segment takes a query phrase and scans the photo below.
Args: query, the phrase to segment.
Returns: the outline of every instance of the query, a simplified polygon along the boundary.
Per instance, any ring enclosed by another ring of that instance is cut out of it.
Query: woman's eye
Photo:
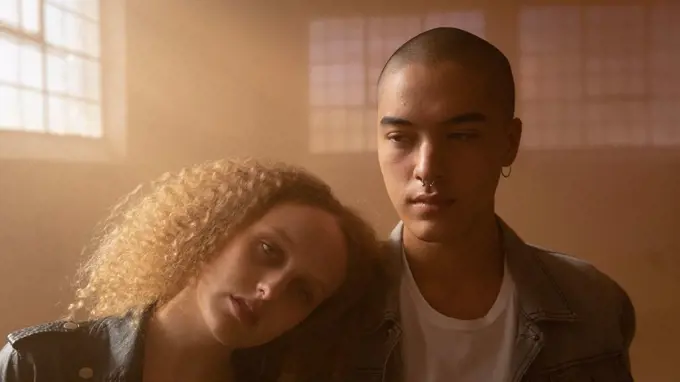
[[[267,254],[272,254],[273,252],[273,247],[269,244],[263,241],[260,243],[262,251]]]
[[[264,261],[270,265],[277,265],[281,262],[282,256],[282,251],[277,247],[275,245],[265,241],[260,241],[259,244],[261,257]]]

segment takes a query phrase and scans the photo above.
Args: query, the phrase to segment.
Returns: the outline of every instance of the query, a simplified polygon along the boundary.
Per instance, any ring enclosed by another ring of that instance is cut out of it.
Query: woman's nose
[[[270,300],[275,298],[281,294],[286,289],[287,281],[287,276],[285,272],[276,272],[276,273],[267,275],[264,279],[259,282],[257,288],[257,298],[264,300]]]

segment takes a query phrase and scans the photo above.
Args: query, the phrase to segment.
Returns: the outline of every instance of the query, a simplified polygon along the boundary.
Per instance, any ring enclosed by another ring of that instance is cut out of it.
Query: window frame
[[[522,11],[531,7],[544,7],[548,8],[565,6],[577,8],[580,12],[579,28],[580,42],[578,57],[580,68],[577,76],[581,90],[580,95],[576,100],[582,105],[591,105],[595,102],[605,104],[620,101],[644,104],[640,117],[636,117],[639,124],[652,123],[651,115],[656,101],[660,99],[651,86],[652,76],[650,67],[652,63],[651,46],[652,42],[651,38],[653,25],[651,15],[654,7],[674,5],[659,3],[653,3],[637,4],[633,2],[625,2],[615,4],[603,3],[591,3],[587,4],[548,2],[523,2],[518,4],[515,16],[517,45],[514,50],[517,88],[517,115],[521,118],[525,117],[526,105],[532,103],[544,103],[545,99],[537,98],[526,99],[522,93],[525,88],[521,82],[522,75],[520,71],[523,53],[519,45],[521,39],[522,28],[521,21]],[[608,6],[635,7],[641,7],[642,37],[643,44],[640,51],[643,68],[641,74],[641,79],[644,90],[639,94],[601,94],[597,95],[589,94],[587,90],[589,73],[586,69],[586,63],[591,56],[589,50],[585,45],[590,33],[597,32],[587,23],[586,14],[590,9]],[[680,153],[680,144],[677,137],[669,144],[659,144],[655,136],[669,127],[664,125],[657,130],[647,127],[637,133],[645,136],[644,141],[628,137],[625,143],[611,143],[615,138],[606,138],[592,144],[584,140],[573,146],[548,145],[544,147],[540,142],[536,145],[522,145],[522,152],[558,151],[572,153],[586,153],[590,152],[599,153],[633,152],[640,153],[655,151],[663,152],[665,157],[670,152],[673,156]],[[583,120],[581,124],[579,134],[586,135],[588,121]],[[672,99],[663,98],[662,101],[680,102],[680,96]],[[559,98],[558,102],[568,102],[567,98]],[[620,128],[630,127],[635,125],[625,125]],[[654,158],[658,157],[660,153],[654,153]]]
[[[101,88],[100,103],[102,136],[94,138],[69,135],[57,135],[44,132],[34,132],[15,130],[0,130],[0,159],[15,160],[36,160],[78,162],[117,162],[125,159],[127,148],[127,117],[126,50],[125,2],[97,0],[99,4],[100,18],[100,58]],[[44,53],[46,44],[40,39],[25,34],[23,38],[30,38],[41,44]],[[44,0],[40,0],[41,24],[44,4]],[[46,57],[43,53],[43,75],[46,70]],[[15,28],[9,28],[11,34],[16,34]]]

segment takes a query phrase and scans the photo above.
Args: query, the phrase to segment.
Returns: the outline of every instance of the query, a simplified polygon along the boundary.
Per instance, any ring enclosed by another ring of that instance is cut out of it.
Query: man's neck
[[[186,306],[196,301],[190,297],[191,291],[185,290],[174,299],[156,311],[148,323],[144,354],[144,382],[169,381],[229,381],[231,376],[231,367],[229,363],[231,352],[221,344],[216,341],[208,331],[197,312],[199,307],[192,305],[188,310]]]
[[[461,319],[470,319],[484,317],[495,301],[502,283],[504,271],[504,256],[500,231],[495,216],[474,226],[466,233],[445,242],[431,243],[421,241],[404,226],[403,243],[408,264],[421,293],[433,308],[448,316]]]

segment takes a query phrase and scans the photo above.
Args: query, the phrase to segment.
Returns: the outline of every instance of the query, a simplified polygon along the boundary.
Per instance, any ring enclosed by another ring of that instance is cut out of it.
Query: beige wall
[[[127,2],[130,158],[122,165],[99,165],[29,161],[0,161],[0,261],[0,333],[61,315],[71,296],[68,287],[80,250],[94,224],[112,202],[139,181],[190,162],[232,155],[265,155],[306,164],[329,181],[343,198],[360,208],[385,234],[396,221],[384,191],[373,154],[314,156],[306,154],[306,103],[307,19],[313,15],[385,14],[451,8],[443,2],[390,1],[314,2],[313,9],[301,9],[302,1],[286,0],[273,9],[262,1],[215,1],[147,0]],[[673,303],[673,292],[680,283],[680,238],[673,234],[680,226],[677,197],[680,193],[680,152],[646,150],[610,152],[522,152],[510,178],[502,181],[498,199],[500,213],[526,240],[589,259],[620,282],[629,291],[638,310],[638,334],[633,350],[635,373],[639,381],[677,381],[680,377],[673,363],[680,331],[670,325],[680,321],[680,305]],[[511,53],[517,44],[509,30],[516,15],[514,4],[488,6],[489,38]]]

